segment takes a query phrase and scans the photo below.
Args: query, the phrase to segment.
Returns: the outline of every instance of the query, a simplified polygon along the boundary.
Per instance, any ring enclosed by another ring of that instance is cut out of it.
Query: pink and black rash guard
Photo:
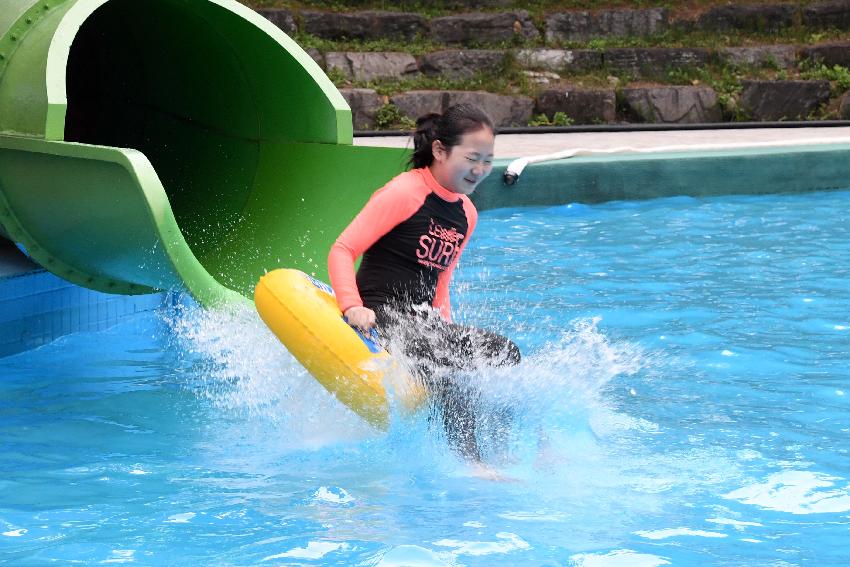
[[[398,175],[375,193],[361,211],[332,246],[328,259],[330,279],[342,313],[352,306],[363,306],[373,309],[388,304],[404,306],[426,303],[438,308],[445,319],[451,321],[449,286],[452,273],[477,221],[477,211],[467,196],[451,192],[440,185],[427,167],[412,170]],[[363,258],[355,277],[354,263],[361,254]]]

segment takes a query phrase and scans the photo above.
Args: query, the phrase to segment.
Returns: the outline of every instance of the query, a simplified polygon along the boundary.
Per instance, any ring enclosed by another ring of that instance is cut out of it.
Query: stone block
[[[802,13],[802,24],[811,28],[823,28],[850,29],[850,0],[829,0],[825,1],[817,2],[804,7]]]
[[[290,35],[294,34],[297,30],[293,14],[289,9],[258,9],[256,12],[263,16],[283,31]]]
[[[457,104],[475,104],[484,110],[491,119],[496,127],[527,126],[532,117],[534,102],[530,97],[502,95],[480,91],[447,91],[447,95],[445,108]]]
[[[796,61],[796,50],[795,46],[777,45],[775,46],[741,47],[731,47],[718,50],[718,55],[721,61],[738,66],[750,66],[754,67],[773,66],[783,69],[793,67]]]
[[[842,120],[850,120],[850,91],[844,93],[840,99],[838,111],[838,118]]]
[[[534,25],[527,11],[520,10],[515,12],[497,13],[482,13],[464,14],[435,18],[430,21],[431,38],[438,42],[453,44],[484,43],[500,42],[510,40],[516,37],[527,39],[535,39],[539,37],[539,32]]]
[[[448,50],[426,54],[419,59],[419,70],[425,74],[434,76],[441,75],[453,79],[465,79],[472,78],[477,72],[498,73],[504,68],[506,55],[504,51],[492,50]]]
[[[353,125],[355,130],[371,130],[375,128],[377,111],[383,106],[383,98],[371,89],[340,89],[340,93],[347,102],[351,108],[352,113]]]
[[[664,8],[653,8],[651,9],[628,9],[593,11],[579,11],[550,14],[547,18],[545,38],[549,42],[586,40],[595,37],[648,36],[665,32],[669,25],[668,9]]]
[[[682,86],[665,87],[627,88],[622,90],[622,97],[630,115],[641,122],[654,123],[687,124],[708,123],[719,122],[722,118],[722,114],[715,91],[708,87]]]
[[[823,80],[816,81],[743,81],[739,107],[756,121],[800,120],[805,119],[822,104],[829,100],[830,90],[830,82]]]
[[[327,52],[325,56],[327,70],[335,69],[343,73],[346,77],[356,80],[368,81],[380,79],[396,79],[408,77],[418,73],[415,57],[407,53],[391,52]]]
[[[708,49],[694,48],[617,48],[603,50],[603,64],[609,71],[628,74],[636,78],[649,78],[665,76],[670,69],[680,67],[691,66],[695,67],[707,65],[711,59],[711,54]]]
[[[390,97],[390,103],[398,107],[402,114],[414,120],[429,113],[442,113],[445,103],[446,96],[444,91],[426,90],[419,90],[400,93]]]
[[[797,9],[795,4],[733,4],[714,6],[699,16],[696,25],[697,29],[713,31],[731,31],[735,30],[761,32],[776,32],[794,25],[794,17]]]
[[[325,62],[323,54],[319,50],[315,48],[308,48],[304,50],[320,67],[325,68]]]
[[[839,65],[850,68],[850,42],[837,42],[833,43],[824,44],[801,48],[799,54],[801,60],[808,59],[821,62],[831,67],[835,65]]]
[[[338,40],[347,39],[374,40],[387,38],[401,40],[412,40],[418,35],[426,33],[427,23],[424,17],[418,14],[399,12],[368,11],[349,13],[339,13],[308,11],[300,12],[302,23],[302,31],[324,39]]]
[[[390,102],[399,108],[403,114],[414,120],[428,113],[441,113],[454,104],[469,103],[475,104],[482,108],[493,121],[496,127],[527,125],[531,118],[533,107],[533,101],[530,97],[501,95],[479,91],[437,91],[421,90],[397,94],[390,98]]]
[[[578,49],[574,50],[546,49],[526,49],[517,51],[516,58],[519,65],[526,68],[546,70],[561,73],[581,73],[601,69],[603,65],[602,51]]]
[[[565,89],[543,91],[538,96],[536,102],[536,112],[544,114],[551,120],[557,112],[563,112],[577,124],[613,123],[616,119],[616,97],[613,89],[577,89],[570,87]]]

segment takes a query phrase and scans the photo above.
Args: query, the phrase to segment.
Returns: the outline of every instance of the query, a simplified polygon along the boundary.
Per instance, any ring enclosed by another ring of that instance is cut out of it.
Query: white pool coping
[[[691,145],[752,144],[756,146],[767,142],[797,145],[840,143],[850,143],[850,127],[765,128],[730,130],[689,130],[610,132],[547,133],[535,134],[502,134],[496,137],[495,157],[500,158],[527,157],[551,153],[573,148],[608,149],[624,146],[635,148],[649,148],[676,145]],[[360,146],[401,147],[411,147],[412,143],[409,137],[396,136],[356,137],[353,144]]]

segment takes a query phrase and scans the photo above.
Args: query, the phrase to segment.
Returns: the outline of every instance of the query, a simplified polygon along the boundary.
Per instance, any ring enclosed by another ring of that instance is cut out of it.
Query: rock
[[[518,37],[529,39],[535,39],[539,37],[539,32],[534,25],[527,11],[520,10],[515,12],[499,13],[494,14],[486,13],[464,14],[435,18],[430,21],[431,38],[437,42],[448,43],[488,43],[505,41]]]
[[[722,48],[718,52],[719,59],[726,63],[738,66],[773,66],[777,68],[786,69],[793,67],[796,60],[796,48],[792,46],[775,45],[777,46],[739,47]]]
[[[795,120],[806,119],[810,113],[829,100],[830,90],[830,82],[823,80],[815,81],[742,81],[743,88],[739,103],[742,110],[748,114],[753,120],[762,121]]]
[[[846,120],[850,120],[850,91],[844,93],[841,98],[839,104],[838,115],[839,119]]]
[[[556,73],[545,71],[522,71],[523,75],[532,83],[542,85],[547,85],[551,82],[560,80],[561,76]]]
[[[571,88],[544,91],[539,94],[536,101],[536,112],[544,114],[551,120],[557,112],[563,112],[577,124],[612,123],[616,118],[616,97],[613,89],[586,90]]]
[[[444,101],[445,95],[444,91],[423,90],[400,93],[390,97],[390,103],[394,104],[405,115],[414,120],[429,113],[442,113],[444,106]]]
[[[813,28],[825,28],[846,29],[850,28],[850,0],[829,0],[814,3],[803,8],[802,17],[802,21],[803,25]]]
[[[667,8],[654,8],[650,9],[628,9],[593,11],[579,11],[550,14],[546,21],[546,41],[551,42],[584,40],[595,37],[648,36],[665,32],[668,28],[669,23],[668,12]]]
[[[714,6],[699,16],[695,25],[699,29],[713,31],[728,31],[735,30],[765,32],[777,32],[793,25],[796,8],[793,4],[729,4],[727,5]]]
[[[402,113],[414,120],[419,117],[432,112],[441,113],[451,105],[463,103],[473,103],[484,109],[493,121],[495,126],[500,127],[515,125],[527,125],[531,118],[533,102],[529,97],[515,97],[478,91],[433,91],[424,90],[406,92],[391,97],[390,102],[399,108]]]
[[[622,90],[622,96],[630,113],[641,122],[688,124],[720,122],[722,118],[722,114],[715,91],[707,87],[681,86],[666,87],[628,88]]]
[[[387,38],[403,40],[412,40],[418,35],[426,33],[427,25],[425,18],[419,14],[399,12],[367,11],[351,13],[341,13],[301,11],[302,31],[322,38],[335,40],[346,39],[374,40]]]
[[[441,75],[453,79],[465,79],[472,78],[476,73],[481,72],[497,73],[503,70],[505,63],[505,52],[494,50],[448,50],[427,54],[419,59],[419,69],[427,75]]]
[[[323,54],[319,50],[315,48],[308,48],[304,50],[320,67],[325,68],[325,63]]]
[[[693,67],[708,65],[711,57],[708,49],[692,48],[617,48],[603,50],[603,64],[611,71],[629,74],[637,78],[649,78],[663,76],[672,68],[692,66]]]
[[[850,68],[850,42],[837,42],[801,48],[799,55],[801,60],[808,59],[821,62],[831,67],[835,65],[839,65]]]
[[[371,130],[375,128],[377,112],[383,104],[383,98],[371,89],[361,89],[340,89],[340,92],[351,108],[352,113],[353,125],[355,130]]]
[[[448,96],[446,100],[446,107],[457,104],[469,103],[477,105],[487,113],[497,128],[513,126],[527,126],[532,117],[534,102],[530,97],[501,95],[480,91],[447,91]]]
[[[297,30],[293,14],[289,9],[258,9],[256,12],[263,16],[283,31],[290,35],[294,34]]]
[[[548,49],[526,49],[517,51],[516,59],[520,66],[528,68],[546,70],[561,73],[580,73],[601,69],[603,65],[602,52],[595,50],[570,50]]]
[[[356,80],[369,81],[379,79],[394,79],[408,77],[419,72],[415,58],[408,53],[390,52],[327,52],[325,56],[327,70],[336,69],[342,72],[346,77]]]

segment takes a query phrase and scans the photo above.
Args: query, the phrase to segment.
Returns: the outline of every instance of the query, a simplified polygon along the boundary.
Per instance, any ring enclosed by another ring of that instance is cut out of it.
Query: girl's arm
[[[407,219],[421,206],[422,200],[416,191],[412,191],[406,183],[390,183],[372,195],[365,206],[332,245],[328,258],[328,268],[331,286],[334,290],[339,308],[344,313],[351,307],[363,305],[356,282],[355,261],[378,240],[400,223]]]

